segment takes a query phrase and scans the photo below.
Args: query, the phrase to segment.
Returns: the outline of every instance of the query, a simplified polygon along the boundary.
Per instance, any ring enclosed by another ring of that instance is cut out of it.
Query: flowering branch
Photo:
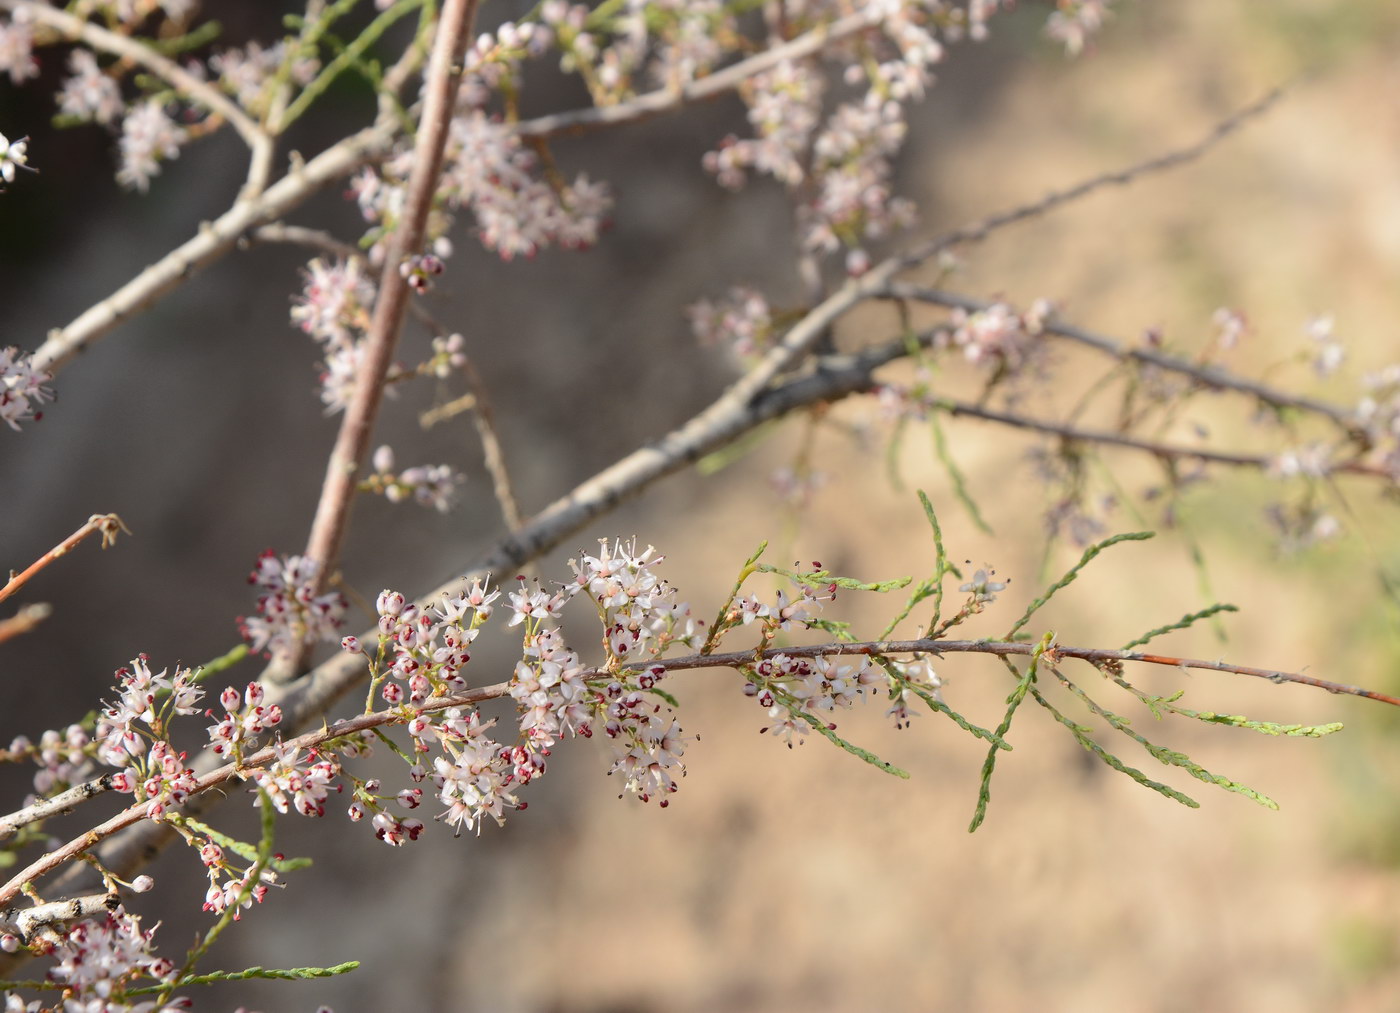
[[[976,653],[1003,657],[1040,655],[1084,660],[1099,667],[1109,663],[1136,662],[1186,669],[1193,668],[1247,675],[1277,683],[1290,682],[1400,706],[1400,698],[1371,690],[1294,673],[1212,661],[1123,650],[1088,648],[1013,641],[919,639],[898,641],[841,642],[715,654],[702,654],[627,664],[616,670],[593,668],[581,672],[581,679],[612,678],[620,671],[661,672],[718,668],[740,669],[778,658],[819,658],[833,656],[887,657],[894,655],[943,655],[951,653]],[[198,777],[189,794],[196,797],[235,779],[246,780],[251,770],[271,763],[290,752],[308,750],[376,728],[404,723],[417,715],[474,705],[511,694],[512,683],[503,682],[444,697],[436,697],[408,710],[397,707],[336,721],[320,730],[296,736],[275,747],[267,747]],[[29,864],[0,888],[0,905],[11,903],[22,887],[56,869],[121,830],[147,818],[148,804],[139,802]]]

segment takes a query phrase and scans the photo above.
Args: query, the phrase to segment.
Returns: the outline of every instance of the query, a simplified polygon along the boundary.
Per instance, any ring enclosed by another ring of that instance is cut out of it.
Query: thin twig
[[[1284,95],[1284,88],[1278,87],[1221,120],[1199,141],[1117,170],[1095,175],[1063,190],[1055,190],[1034,201],[986,217],[974,223],[946,232],[895,258],[900,264],[899,270],[906,270],[924,262],[953,246],[984,240],[992,233],[1008,225],[1043,215],[1109,186],[1126,186],[1145,176],[1169,170],[1198,159],[1247,123],[1268,111]]]
[[[1141,451],[1164,459],[1192,459],[1247,468],[1269,469],[1277,463],[1276,455],[1230,452],[1176,445],[1108,431],[1087,429],[1000,411],[935,395],[935,407],[951,415],[977,418],[1017,428],[1031,430],[1078,442],[1121,447]],[[1389,479],[1393,476],[1386,468],[1356,458],[1327,464],[1326,474],[1342,473]]]
[[[723,654],[699,655],[653,662],[635,662],[622,666],[627,669],[642,670],[661,668],[667,671],[715,667],[729,668],[752,665],[756,658],[770,658],[779,654],[795,657],[850,655],[883,656],[903,654],[927,654],[972,653],[999,656],[1032,655],[1040,645],[1036,642],[975,640],[951,641],[924,638],[904,641],[890,640],[775,648],[758,652],[742,651]],[[1071,657],[1097,664],[1108,662],[1136,662],[1177,668],[1210,670],[1266,679],[1276,684],[1291,683],[1322,689],[1330,693],[1355,696],[1400,707],[1400,698],[1361,687],[1316,678],[1298,673],[1205,660],[1131,651],[1064,646],[1056,644],[1047,653],[1059,658]],[[591,669],[585,676],[597,674]]]
[[[466,410],[473,410],[473,419],[483,450],[484,466],[491,477],[496,498],[509,529],[513,531],[520,527],[523,521],[495,424],[488,391],[472,359],[467,357],[462,368],[470,393],[446,405],[424,412],[419,421],[426,428]],[[366,261],[363,252],[353,245],[341,242],[325,231],[272,222],[253,231],[248,238],[257,241],[306,246],[349,260]],[[409,304],[409,312],[437,335],[447,335],[448,329],[414,301]]]
[[[1133,360],[1188,377],[1201,387],[1245,393],[1272,407],[1294,409],[1324,416],[1341,428],[1350,436],[1357,431],[1353,414],[1344,408],[1322,401],[1288,393],[1212,365],[1191,362],[1148,347],[1134,346],[1052,317],[1043,322],[1044,331],[1095,349],[1121,361]],[[915,284],[892,281],[879,296],[916,301],[972,312],[985,311],[994,303]]]
[[[100,533],[102,549],[114,544],[118,532],[131,534],[116,513],[92,516],[78,529],[20,573],[12,575],[0,592],[0,601],[4,601],[46,567],[70,551],[86,538],[95,532]]]

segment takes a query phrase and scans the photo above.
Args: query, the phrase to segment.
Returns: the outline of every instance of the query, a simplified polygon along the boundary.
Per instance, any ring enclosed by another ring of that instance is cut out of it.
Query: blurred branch
[[[977,222],[943,234],[879,263],[862,276],[852,279],[805,315],[752,370],[732,386],[727,396],[739,402],[757,395],[778,375],[796,364],[813,346],[833,321],[865,299],[878,298],[898,274],[919,266],[952,246],[983,240],[999,228],[1048,213],[1109,185],[1126,185],[1146,175],[1171,169],[1201,156],[1249,120],[1262,114],[1278,100],[1282,90],[1276,89],[1221,121],[1200,141],[1136,163],[1125,168],[1093,176],[1065,190],[1051,192],[1037,200],[989,216]]]
[[[1134,449],[1161,458],[1175,459],[1192,458],[1207,462],[1250,468],[1266,469],[1276,462],[1275,455],[1237,453],[1169,444],[1108,431],[1083,429],[1073,426],[990,409],[934,395],[935,406],[951,415],[978,418],[1017,428],[1032,430],[1072,441]],[[1391,473],[1383,467],[1354,459],[1327,465],[1327,474],[1344,473],[1391,479]]]
[[[15,615],[0,621],[0,643],[31,631],[52,614],[52,606],[46,603],[33,603],[20,608]]]
[[[1151,348],[1130,346],[1116,340],[1061,321],[1052,316],[1042,324],[1044,331],[1095,349],[1121,361],[1132,360],[1189,377],[1201,387],[1245,393],[1272,407],[1294,409],[1326,417],[1352,437],[1357,431],[1354,419],[1349,411],[1333,404],[1288,393],[1215,366],[1187,361]],[[995,304],[916,284],[892,282],[880,294],[881,298],[905,299],[974,312],[985,311]]]
[[[514,131],[523,138],[544,138],[563,133],[576,133],[635,121],[736,90],[752,78],[785,62],[796,61],[819,52],[826,45],[875,26],[879,15],[869,10],[864,13],[849,15],[805,33],[716,72],[686,83],[657,90],[608,106],[598,106],[524,120],[513,125]]]
[[[397,130],[393,124],[379,124],[347,137],[304,164],[296,162],[284,176],[254,199],[240,201],[214,221],[202,224],[197,234],[148,267],[109,296],[87,309],[67,326],[52,330],[33,358],[35,368],[54,375],[77,356],[125,320],[144,311],[234,248],[239,239],[250,229],[283,216],[324,186],[387,152]]]
[[[1199,141],[1120,169],[1093,176],[1063,190],[1053,190],[1037,200],[989,216],[979,221],[943,234],[904,254],[892,258],[899,265],[890,274],[917,266],[953,246],[984,240],[992,233],[1008,225],[1044,215],[1109,186],[1126,186],[1145,176],[1175,168],[1200,158],[1248,122],[1264,114],[1283,97],[1284,89],[1280,86],[1221,120]]]

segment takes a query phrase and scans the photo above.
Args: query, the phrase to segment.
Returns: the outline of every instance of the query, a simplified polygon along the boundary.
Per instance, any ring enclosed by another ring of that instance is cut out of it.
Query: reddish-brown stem
[[[4,587],[0,589],[0,601],[7,599],[39,572],[72,549],[90,534],[100,531],[102,538],[102,548],[112,545],[118,532],[131,534],[116,513],[91,516],[86,523],[20,573],[12,576]]]
[[[307,544],[306,555],[320,564],[319,584],[323,587],[335,566],[346,531],[358,473],[366,456],[385,383],[412,291],[400,268],[404,261],[423,247],[429,213],[444,157],[449,126],[462,71],[461,60],[471,34],[477,0],[446,0],[441,11],[427,74],[426,95],[415,145],[413,168],[408,181],[404,214],[390,240],[372,321],[366,337],[356,381],[329,461],[320,499]],[[296,659],[290,667],[295,671],[302,659]]]

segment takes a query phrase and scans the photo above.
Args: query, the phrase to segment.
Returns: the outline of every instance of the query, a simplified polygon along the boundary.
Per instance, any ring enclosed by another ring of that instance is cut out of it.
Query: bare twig
[[[1257,100],[1241,108],[1217,123],[1206,136],[1194,143],[1133,164],[1127,167],[1093,176],[1063,190],[1052,191],[1035,201],[993,214],[976,222],[945,233],[895,258],[900,264],[899,270],[906,270],[923,263],[953,246],[984,240],[992,233],[1008,225],[1041,216],[1109,186],[1126,186],[1143,177],[1178,167],[1201,157],[1248,122],[1267,112],[1284,94],[1283,88],[1275,88]]]
[[[131,534],[116,513],[92,516],[78,529],[20,573],[12,575],[4,587],[0,589],[0,601],[4,601],[18,590],[33,577],[56,560],[69,552],[87,537],[95,532],[100,533],[102,549],[114,544],[118,532]]]
[[[995,410],[935,395],[935,406],[951,415],[978,418],[1017,428],[1027,429],[1079,442],[1120,447],[1141,451],[1160,458],[1173,459],[1192,459],[1241,467],[1266,469],[1276,464],[1276,455],[1239,453],[1176,445],[1109,431],[1084,429],[1069,425]],[[1390,479],[1392,474],[1385,468],[1356,458],[1327,464],[1327,474],[1343,473]]]
[[[353,244],[337,239],[328,231],[287,224],[283,222],[272,222],[257,227],[239,240],[239,244],[259,242],[309,247],[342,259],[368,262],[362,250]]]

